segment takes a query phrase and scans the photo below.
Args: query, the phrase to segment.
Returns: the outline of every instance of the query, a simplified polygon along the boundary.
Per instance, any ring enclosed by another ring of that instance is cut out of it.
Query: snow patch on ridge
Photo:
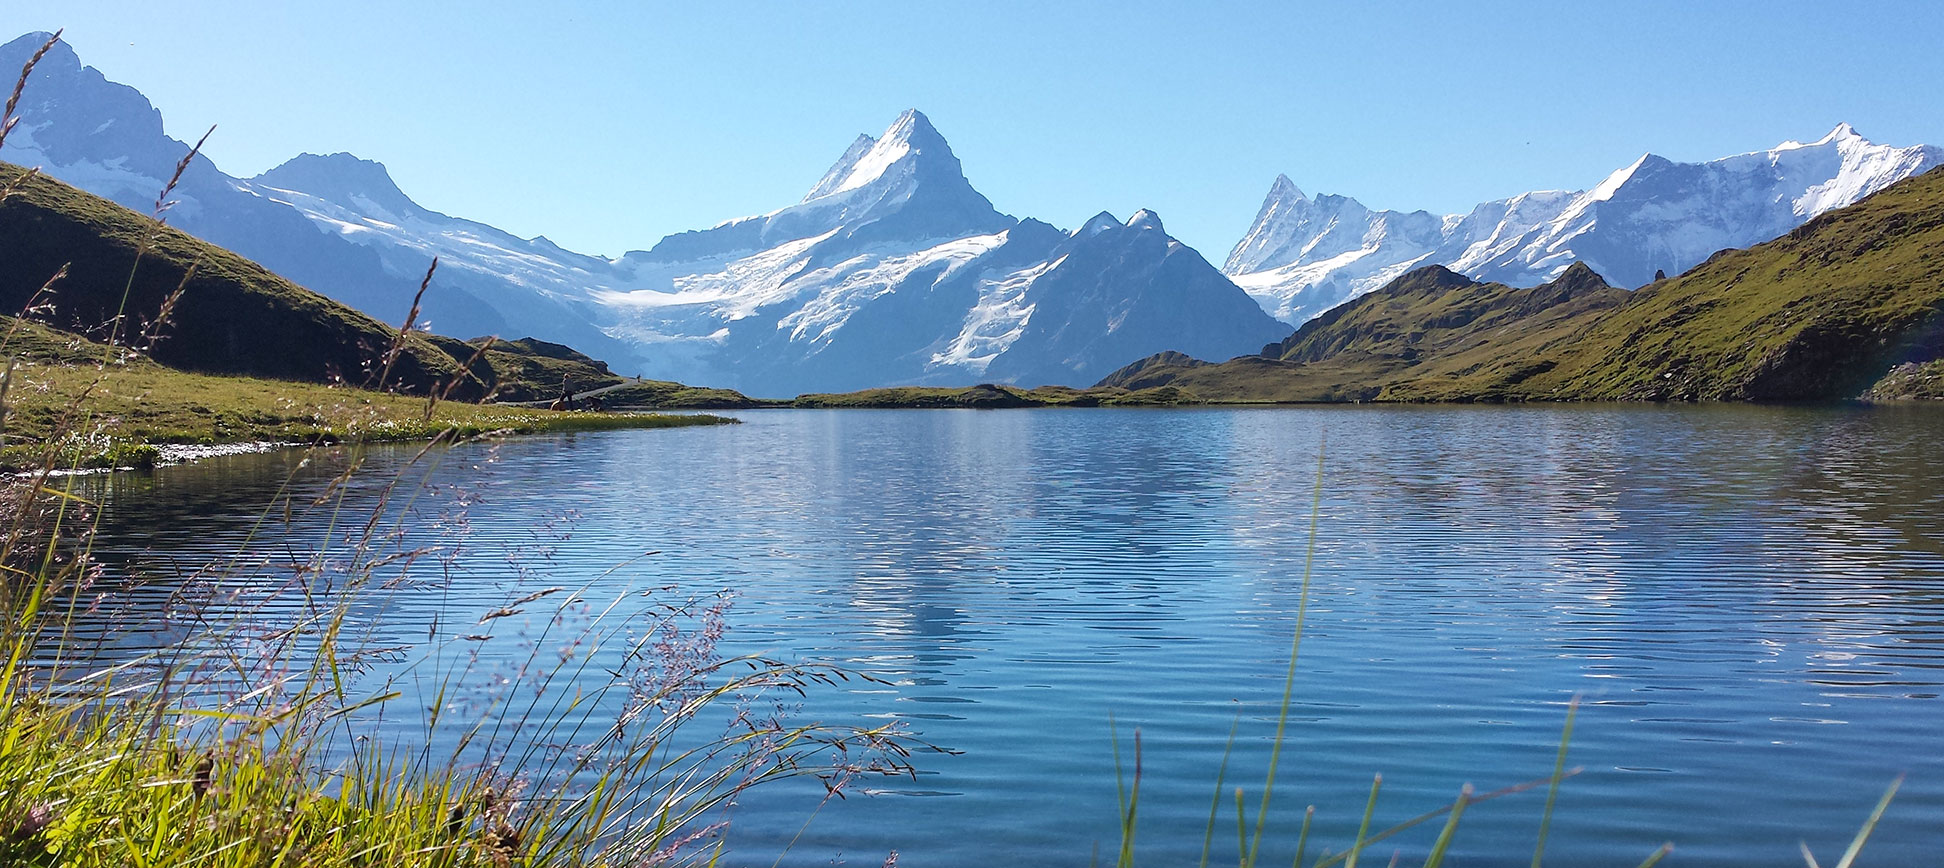
[[[1039,277],[1060,266],[1068,258],[1063,255],[1056,259],[1013,271],[987,272],[977,284],[979,300],[967,314],[964,325],[943,350],[932,355],[928,363],[935,367],[957,367],[982,376],[992,361],[1007,350],[1025,332],[1036,306],[1028,300],[1028,292]]]
[[[795,280],[810,297],[801,307],[779,320],[778,329],[788,331],[793,342],[825,343],[865,304],[892,291],[921,269],[942,266],[930,279],[936,285],[1004,242],[1003,233],[949,241],[927,249],[900,255],[891,251],[870,251],[833,265],[804,272]]]

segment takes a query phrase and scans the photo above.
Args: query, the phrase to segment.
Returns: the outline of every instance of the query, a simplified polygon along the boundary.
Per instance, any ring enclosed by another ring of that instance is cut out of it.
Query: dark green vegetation
[[[640,379],[634,379],[598,395],[604,406],[610,409],[744,409],[766,407],[788,407],[790,401],[751,398],[735,390],[688,386],[677,382]]]
[[[478,338],[462,343],[448,338],[433,338],[433,342],[453,356],[471,362],[471,370],[484,386],[487,394],[497,401],[527,401],[557,398],[565,391],[573,394],[623,383],[623,378],[609,371],[607,364],[565,346],[528,337],[512,341]],[[483,347],[484,353],[478,359],[473,358]]]
[[[1877,401],[1919,399],[1944,399],[1944,359],[1920,363],[1904,363],[1893,368],[1863,395],[1864,399]]]
[[[1551,283],[1528,290],[1478,283],[1438,267],[1420,269],[1306,324],[1294,335],[1259,355],[1211,365],[1161,356],[1142,360],[1104,379],[1101,385],[1143,389],[1172,384],[1204,400],[1224,402],[1617,400],[1685,401],[1818,401],[1939,396],[1938,358],[1944,355],[1944,168],[1899,183],[1853,206],[1821,215],[1781,238],[1746,250],[1724,251],[1686,273],[1629,293],[1608,287],[1585,266],[1575,266]]]
[[[969,387],[890,387],[846,393],[810,393],[791,399],[754,399],[734,390],[694,387],[668,381],[634,380],[598,394],[607,409],[742,409],[765,408],[835,409],[848,408],[883,409],[991,409],[1042,407],[1167,406],[1200,403],[1179,389],[1170,387],[1136,390],[1117,388],[1077,389],[1059,386],[1043,386],[1029,389],[1006,385],[982,384]]]
[[[1084,390],[1058,386],[1046,386],[1030,389],[981,383],[969,388],[947,387],[896,387],[837,394],[808,394],[797,397],[790,405],[801,408],[961,408],[990,409],[1032,407],[1158,406],[1198,403],[1192,397],[1175,388],[1128,389],[1115,387],[1098,387]]]

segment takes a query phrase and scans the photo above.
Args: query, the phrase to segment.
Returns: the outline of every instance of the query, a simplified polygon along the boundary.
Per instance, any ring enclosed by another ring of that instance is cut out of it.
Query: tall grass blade
[[[1129,790],[1122,822],[1122,841],[1117,864],[1118,868],[1132,868],[1134,861],[1134,840],[1142,774],[1142,736],[1138,727],[1134,734],[1134,771],[1131,786]]]
[[[1432,850],[1424,864],[1424,868],[1439,868],[1443,861],[1453,838],[1461,816],[1473,793],[1473,786],[1468,783],[1461,788],[1461,792],[1457,800],[1453,805],[1446,823],[1435,842]]]
[[[1238,787],[1234,790],[1237,824],[1238,864],[1244,868],[1248,868],[1249,862],[1246,811],[1243,789]]]
[[[1370,794],[1357,836],[1352,848],[1348,853],[1344,868],[1355,868],[1362,850],[1369,842],[1368,837],[1369,827],[1382,783],[1382,774],[1374,775]]]
[[[1891,783],[1857,834],[1839,860],[1834,868],[1851,868],[1867,840],[1886,811],[1903,781],[1903,775],[1899,775]]]
[[[1637,866],[1637,868],[1651,868],[1657,864],[1674,850],[1674,845],[1670,842],[1664,844]]]
[[[1240,721],[1239,713],[1232,725],[1226,743],[1221,763],[1218,767],[1218,772],[1205,831],[1205,835],[1200,862],[1200,868],[1207,868],[1210,856],[1214,829],[1222,799],[1226,769],[1232,754],[1235,737]],[[4,381],[0,381],[0,411],[4,410]],[[0,414],[0,422],[4,422],[4,416]]]
[[[1580,697],[1576,695],[1570,700],[1544,809],[1531,864],[1532,868],[1541,868],[1543,856],[1549,833],[1550,823],[1561,782],[1564,776],[1565,764]]]
[[[1310,805],[1306,809],[1298,840],[1296,855],[1292,863],[1292,868],[1301,868],[1306,852],[1307,840],[1315,811],[1315,805]]]

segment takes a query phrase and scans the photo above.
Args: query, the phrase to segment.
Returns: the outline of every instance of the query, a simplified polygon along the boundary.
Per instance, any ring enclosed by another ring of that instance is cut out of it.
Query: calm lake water
[[[1237,726],[1228,782],[1259,798],[1303,573],[1319,444],[1328,439],[1312,598],[1264,864],[1287,864],[1305,805],[1317,806],[1311,853],[1352,840],[1374,772],[1385,776],[1373,829],[1447,804],[1466,781],[1485,791],[1549,775],[1569,699],[1583,697],[1568,763],[1586,769],[1563,786],[1547,853],[1556,865],[1635,865],[1665,840],[1678,847],[1669,864],[1799,865],[1803,840],[1830,865],[1895,776],[1908,778],[1863,857],[1866,865],[1936,864],[1944,849],[1944,414],[1933,409],[1564,407],[957,411],[752,411],[736,426],[529,438],[447,452],[412,505],[416,543],[464,537],[466,553],[443,588],[390,594],[365,613],[378,640],[402,644],[474,629],[476,615],[540,586],[594,584],[588,595],[677,584],[685,591],[735,590],[724,650],[842,663],[893,683],[840,685],[803,700],[803,718],[870,723],[892,718],[959,755],[919,755],[922,773],[815,809],[820,787],[751,795],[733,816],[730,865],[783,865],[878,864],[895,848],[903,866],[1089,865],[1096,845],[1108,864],[1118,844],[1112,722],[1128,755],[1138,728],[1144,756],[1137,853],[1145,866],[1198,862],[1225,742]],[[275,585],[276,560],[329,539],[323,515],[259,522],[286,483],[300,504],[343,468],[343,457],[243,456],[88,481],[107,497],[103,549],[117,567],[161,581],[187,565],[248,551],[232,583]],[[1545,798],[1541,789],[1471,807],[1455,842],[1457,864],[1527,864]],[[1433,822],[1377,847],[1365,862],[1418,864],[1438,829]],[[352,497],[370,499],[417,447],[373,450]],[[1233,807],[1215,821],[1215,863],[1235,859]]]

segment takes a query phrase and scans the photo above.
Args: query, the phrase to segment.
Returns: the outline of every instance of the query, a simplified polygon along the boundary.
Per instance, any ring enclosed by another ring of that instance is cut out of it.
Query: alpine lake
[[[658,597],[732,594],[716,653],[833,664],[864,676],[788,696],[748,698],[795,720],[899,725],[910,737],[951,752],[915,751],[916,774],[851,780],[836,799],[811,779],[749,789],[728,812],[724,865],[897,864],[946,868],[1111,864],[1121,842],[1116,780],[1131,784],[1139,739],[1138,864],[1175,866],[1236,861],[1235,787],[1244,790],[1252,825],[1270,761],[1308,563],[1308,605],[1260,865],[1290,862],[1307,806],[1315,806],[1309,859],[1354,841],[1375,773],[1384,776],[1373,831],[1449,805],[1466,782],[1482,793],[1537,780],[1539,786],[1469,806],[1450,852],[1454,865],[1528,864],[1571,701],[1579,705],[1545,852],[1553,864],[1633,866],[1671,840],[1669,864],[1800,865],[1803,843],[1829,865],[1895,779],[1903,779],[1860,864],[1925,865],[1944,850],[1944,407],[1602,406],[740,411],[741,425],[514,438],[433,450],[410,444],[369,447],[338,489],[354,452],[285,450],[77,479],[78,492],[103,503],[97,549],[109,591],[166,615],[104,639],[104,654],[136,653],[191,639],[231,606],[268,625],[301,607],[290,563],[316,563],[387,493],[385,547],[421,553],[410,580],[372,587],[349,614],[360,640],[384,648],[364,678],[405,695],[365,723],[375,739],[427,738],[418,710],[467,698],[433,692],[414,662],[462,646],[485,675],[457,692],[503,689],[522,659],[600,657],[599,638],[576,641],[572,607],[645,606]],[[1370,847],[1365,863],[1419,864],[1443,822],[1439,818]],[[493,621],[482,617],[546,587],[572,588]]]

